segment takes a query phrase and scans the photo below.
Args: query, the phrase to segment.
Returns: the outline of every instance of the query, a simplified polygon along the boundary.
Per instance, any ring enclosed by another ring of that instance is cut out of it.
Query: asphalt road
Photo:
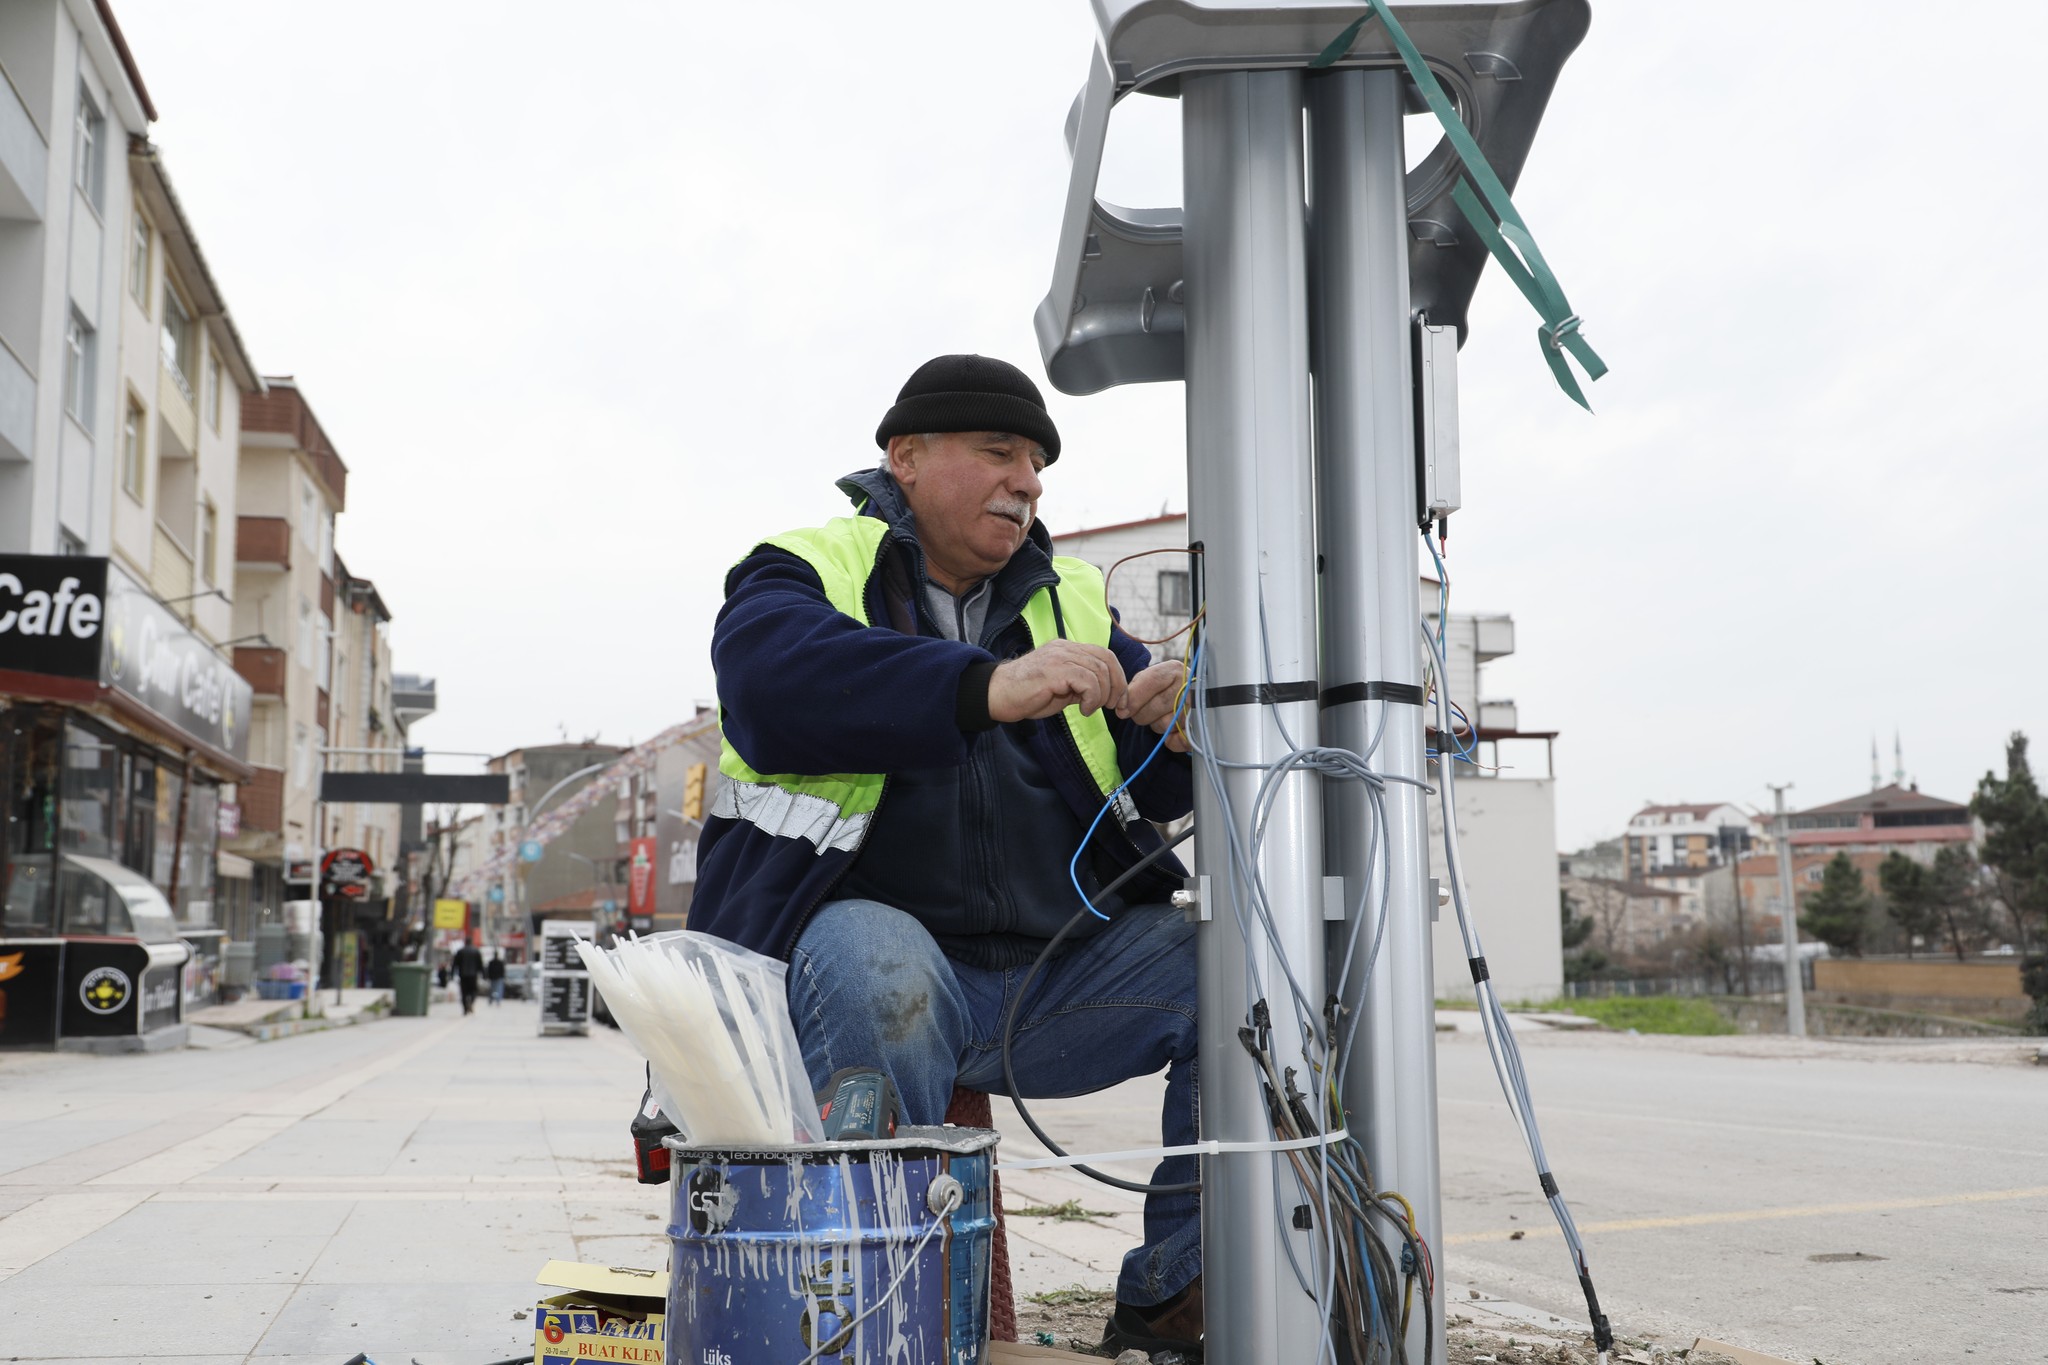
[[[2048,1067],[2033,1065],[2031,1043],[1706,1039],[1531,1033],[1521,1038],[1547,1148],[1584,1237],[1602,1303],[1621,1332],[1675,1342],[1697,1332],[1794,1359],[1836,1365],[1924,1365],[1925,1361],[2048,1361]],[[1446,1258],[1451,1271],[1506,1297],[1585,1320],[1584,1303],[1477,1034],[1439,1035]]]

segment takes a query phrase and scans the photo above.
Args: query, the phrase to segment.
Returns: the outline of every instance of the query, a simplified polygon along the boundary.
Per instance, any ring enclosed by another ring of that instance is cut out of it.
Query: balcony
[[[257,516],[238,516],[236,531],[236,564],[242,566],[289,569],[292,532],[289,520],[281,517]]]
[[[322,616],[332,622],[334,615],[334,607],[336,591],[335,581],[331,575],[323,573],[321,579],[319,607]]]
[[[238,674],[251,685],[254,694],[259,697],[283,698],[286,676],[286,652],[280,648],[236,646],[234,650],[233,666]]]
[[[48,147],[11,80],[0,73],[0,218],[35,221],[43,219],[48,168]]]
[[[242,829],[244,833],[281,833],[283,828],[284,772],[280,769],[257,767],[253,778],[239,785],[239,801],[242,812]]]
[[[0,340],[0,459],[32,460],[37,385],[35,378],[10,347]]]
[[[436,680],[413,674],[395,674],[392,679],[392,706],[400,724],[407,727],[414,722],[435,712],[437,696]]]

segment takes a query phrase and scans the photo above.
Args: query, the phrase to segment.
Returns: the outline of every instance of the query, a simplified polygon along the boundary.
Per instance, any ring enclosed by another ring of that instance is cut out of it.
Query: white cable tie
[[[1209,1155],[1290,1151],[1329,1145],[1348,1139],[1348,1129],[1341,1128],[1331,1132],[1300,1139],[1271,1141],[1233,1141],[1211,1140],[1185,1145],[1088,1154],[1070,1154],[1059,1157],[1030,1158],[1000,1162],[994,1169],[998,1174],[1013,1171],[1074,1166],[1078,1164],[1156,1158],[1184,1155]]]

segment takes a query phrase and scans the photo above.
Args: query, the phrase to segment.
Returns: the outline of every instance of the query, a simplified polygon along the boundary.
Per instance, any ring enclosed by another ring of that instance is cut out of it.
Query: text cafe
[[[221,785],[247,781],[252,689],[225,658],[116,563],[96,557],[0,555],[0,886],[6,891],[0,929],[0,1047],[154,1048],[183,1042],[185,1007],[212,999],[220,955],[218,839]]]

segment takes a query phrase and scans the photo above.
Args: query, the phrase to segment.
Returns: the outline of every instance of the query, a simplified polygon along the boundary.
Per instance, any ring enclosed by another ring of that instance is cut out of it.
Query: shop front
[[[0,1046],[163,1046],[182,1039],[185,1008],[209,1003],[220,973],[218,838],[221,784],[246,780],[251,689],[219,654],[119,566],[95,557],[0,556],[0,788],[5,824],[0,833]]]

